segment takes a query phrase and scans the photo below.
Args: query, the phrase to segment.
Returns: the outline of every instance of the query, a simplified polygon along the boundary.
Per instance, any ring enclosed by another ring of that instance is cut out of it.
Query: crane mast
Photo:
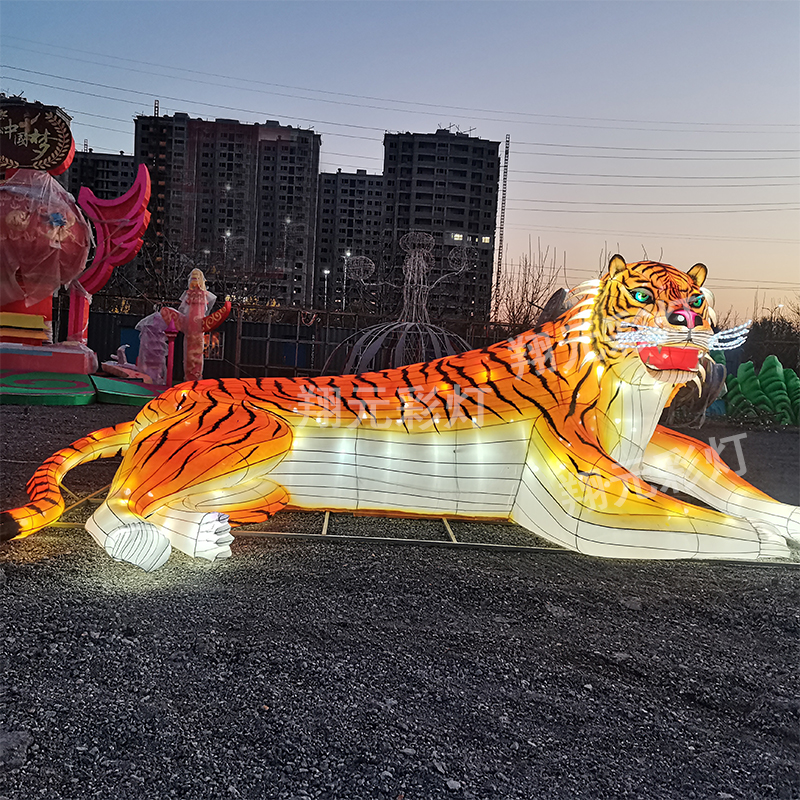
[[[506,205],[508,172],[508,166],[510,143],[510,134],[506,134],[505,143],[502,185],[498,238],[497,239],[498,248],[497,251],[497,264],[496,268],[494,293],[495,297],[495,304],[498,300],[500,291],[500,284],[502,272],[504,237],[504,229]]]

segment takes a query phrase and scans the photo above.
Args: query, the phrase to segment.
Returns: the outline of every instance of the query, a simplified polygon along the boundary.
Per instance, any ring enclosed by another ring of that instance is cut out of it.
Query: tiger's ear
[[[706,279],[708,270],[704,264],[698,263],[690,268],[687,273],[696,283],[698,287],[702,286]]]
[[[623,257],[616,253],[610,260],[609,265],[609,276],[613,278],[622,271],[624,270],[627,265]]]

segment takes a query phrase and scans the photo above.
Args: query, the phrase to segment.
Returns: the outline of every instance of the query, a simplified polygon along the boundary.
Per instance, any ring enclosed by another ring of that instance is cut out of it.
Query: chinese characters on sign
[[[59,174],[68,168],[74,154],[74,143],[69,126],[69,117],[57,107],[27,102],[19,98],[2,97],[0,101],[0,169],[34,169]]]

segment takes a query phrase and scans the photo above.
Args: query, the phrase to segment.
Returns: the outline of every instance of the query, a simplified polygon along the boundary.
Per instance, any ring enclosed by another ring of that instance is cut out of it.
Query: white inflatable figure
[[[153,383],[160,386],[165,385],[166,381],[168,346],[165,330],[167,326],[162,316],[158,311],[138,321],[136,328],[140,336],[140,345],[136,366],[139,371],[148,375]]]

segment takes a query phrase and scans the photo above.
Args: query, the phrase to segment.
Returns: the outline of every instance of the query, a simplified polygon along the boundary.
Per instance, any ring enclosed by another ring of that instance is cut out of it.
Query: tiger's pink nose
[[[668,322],[673,325],[686,327],[690,330],[702,324],[702,316],[691,310],[685,307],[672,312],[668,317]]]

